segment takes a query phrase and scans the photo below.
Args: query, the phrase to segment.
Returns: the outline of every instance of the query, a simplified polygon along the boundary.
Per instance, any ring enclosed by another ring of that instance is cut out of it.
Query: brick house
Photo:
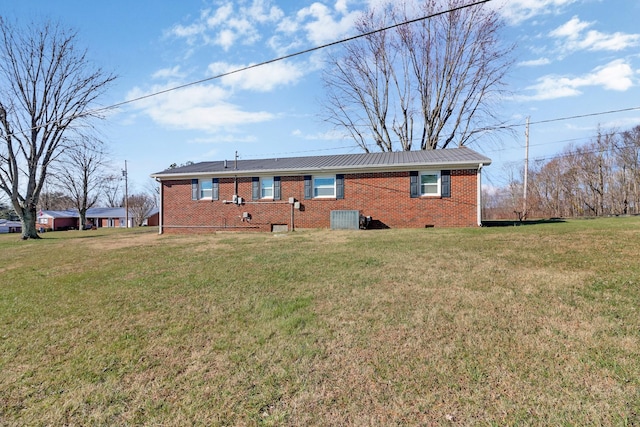
[[[63,230],[76,229],[78,228],[79,216],[77,211],[73,210],[42,210],[38,213],[37,228],[41,230],[51,230],[56,231]]]
[[[481,169],[491,163],[490,159],[466,147],[439,150],[373,153],[252,160],[203,162],[166,170],[150,175],[160,183],[160,208],[159,233],[187,233],[229,230],[280,231],[298,228],[329,228],[339,212],[357,212],[366,219],[369,228],[467,227],[481,225]]]
[[[79,213],[75,208],[63,211],[43,210],[38,213],[38,228],[45,230],[50,230],[57,231],[61,230],[78,229],[80,225]],[[86,215],[87,225],[99,228],[124,228],[127,223],[127,214],[124,208],[119,207],[113,208],[106,208],[94,207],[87,210]],[[159,213],[157,209],[153,209],[148,214],[144,221],[143,225],[157,226]],[[135,226],[133,219],[134,213],[130,211],[128,217],[128,223],[130,228]]]

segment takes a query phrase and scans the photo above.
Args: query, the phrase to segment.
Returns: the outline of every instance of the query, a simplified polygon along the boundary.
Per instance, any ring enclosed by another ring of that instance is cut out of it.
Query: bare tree
[[[36,229],[36,218],[38,201],[51,166],[66,148],[85,130],[91,119],[99,116],[91,107],[116,77],[92,66],[85,51],[76,49],[77,34],[58,25],[48,22],[40,26],[33,24],[23,28],[11,25],[0,17],[0,187],[8,196],[22,223],[22,239],[39,238]]]
[[[323,76],[327,91],[326,120],[337,128],[345,130],[367,153],[373,146],[382,151],[412,150],[415,141],[421,150],[467,145],[483,133],[487,123],[498,123],[496,103],[504,93],[504,77],[512,65],[511,54],[514,46],[502,46],[498,33],[504,25],[497,12],[482,5],[467,6],[465,0],[400,0],[387,3],[379,9],[371,9],[362,15],[356,24],[357,32],[366,35],[345,45],[343,55],[330,58],[329,68]],[[431,17],[411,24],[396,25],[415,19],[416,15]],[[377,29],[395,26],[382,32]]]
[[[160,199],[160,187],[156,181],[152,179],[146,181],[144,188],[145,194],[150,197],[153,201],[153,207],[158,207]]]
[[[632,129],[622,133],[622,137],[616,151],[616,155],[618,166],[621,170],[620,178],[622,182],[623,196],[623,213],[627,213],[636,214],[640,213],[640,126],[637,126]]]
[[[103,190],[103,195],[104,195],[107,207],[121,207],[124,201],[123,180],[122,176],[113,174],[106,177],[105,178]]]
[[[86,223],[86,211],[95,206],[99,199],[105,182],[106,172],[106,159],[99,140],[86,138],[73,148],[66,150],[62,158],[63,162],[53,167],[56,182],[65,192],[72,201],[73,205],[78,211],[80,219],[80,227],[84,230]]]
[[[38,206],[38,210],[63,210],[72,209],[74,205],[73,201],[68,195],[63,193],[59,191],[49,191],[43,190],[40,196]]]
[[[128,209],[132,215],[132,219],[135,226],[143,226],[144,221],[155,206],[155,200],[151,195],[143,193],[132,195],[128,197]]]

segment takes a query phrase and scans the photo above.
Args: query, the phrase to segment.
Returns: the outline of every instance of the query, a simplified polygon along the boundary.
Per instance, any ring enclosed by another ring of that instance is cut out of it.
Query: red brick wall
[[[410,198],[409,172],[370,173],[344,174],[344,199],[304,199],[304,176],[281,176],[281,201],[251,201],[252,186],[251,177],[238,178],[238,195],[244,199],[244,205],[223,202],[232,200],[235,186],[233,178],[219,178],[219,200],[191,200],[191,179],[162,182],[163,233],[239,230],[271,231],[273,224],[291,224],[291,205],[287,204],[290,196],[301,202],[302,208],[294,211],[294,223],[296,228],[328,228],[330,224],[330,211],[335,210],[359,210],[363,215],[372,217],[373,226],[395,228],[422,228],[426,226],[445,227],[464,227],[477,226],[477,170],[451,170],[451,198],[432,197]],[[249,213],[252,219],[243,221],[243,212]]]

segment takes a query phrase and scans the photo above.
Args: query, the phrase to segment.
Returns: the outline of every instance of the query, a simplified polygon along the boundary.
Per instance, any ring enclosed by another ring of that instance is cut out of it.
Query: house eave
[[[419,170],[442,169],[478,169],[479,165],[486,166],[492,162],[488,159],[484,161],[466,162],[445,162],[423,163],[387,164],[375,165],[328,167],[307,168],[295,169],[281,169],[276,168],[268,169],[236,170],[237,169],[183,173],[158,173],[150,175],[153,178],[163,181],[183,179],[192,179],[204,177],[242,177],[265,176],[293,176],[338,173],[347,174],[351,173],[400,172]]]

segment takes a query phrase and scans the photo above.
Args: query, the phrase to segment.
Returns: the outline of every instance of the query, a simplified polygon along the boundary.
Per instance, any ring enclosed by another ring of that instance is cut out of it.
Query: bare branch
[[[91,107],[116,77],[90,65],[85,51],[77,50],[77,34],[49,21],[41,25],[32,24],[24,27],[14,26],[0,18],[0,104],[2,115],[0,138],[0,188],[8,195],[23,224],[23,238],[38,238],[35,226],[36,206],[51,166],[59,156],[85,133],[87,128],[83,128],[94,116]]]
[[[465,8],[463,0],[430,0],[417,3],[410,0],[402,0],[378,9],[372,9],[363,14],[355,25],[359,33],[368,35],[345,44],[342,56],[331,58],[324,79],[328,94],[326,104],[326,121],[339,128],[345,128],[363,149],[375,144],[381,151],[412,150],[414,140],[418,141],[421,149],[445,148],[452,144],[460,146],[474,142],[482,133],[477,131],[489,120],[498,121],[496,103],[504,93],[503,81],[512,64],[510,56],[514,46],[502,46],[498,35],[504,24],[496,12],[482,5]],[[414,20],[412,24],[398,25],[384,32],[374,32],[376,28],[390,27],[390,20],[394,25]],[[415,22],[415,14],[432,17]],[[419,137],[414,137],[414,131],[419,132]]]

